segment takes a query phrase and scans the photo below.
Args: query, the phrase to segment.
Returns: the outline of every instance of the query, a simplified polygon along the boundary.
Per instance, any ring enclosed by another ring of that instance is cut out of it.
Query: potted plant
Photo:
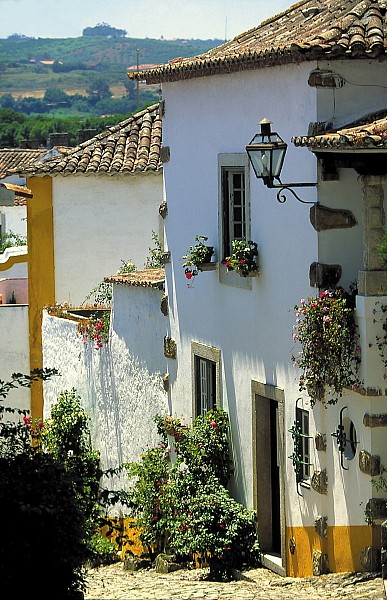
[[[197,275],[199,270],[202,270],[203,265],[211,263],[211,259],[214,253],[214,249],[213,246],[208,246],[204,243],[209,239],[207,237],[200,235],[196,235],[194,239],[197,243],[189,248],[188,253],[182,257],[185,261],[182,266],[185,270],[185,277],[190,280]]]
[[[225,263],[228,271],[237,271],[241,276],[246,277],[252,274],[258,273],[258,266],[256,260],[258,255],[257,244],[249,239],[249,241],[243,240],[235,240],[231,242],[233,251],[230,257],[226,257]]]

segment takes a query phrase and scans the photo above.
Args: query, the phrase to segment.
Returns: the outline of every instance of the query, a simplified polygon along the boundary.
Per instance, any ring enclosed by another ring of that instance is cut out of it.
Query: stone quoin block
[[[321,433],[317,432],[315,436],[315,444],[316,450],[321,451],[326,451],[327,446],[326,435]]]
[[[357,221],[352,212],[348,210],[331,208],[318,204],[310,208],[310,222],[316,231],[320,231],[332,229],[336,229],[351,228],[357,225]]]
[[[327,531],[328,521],[327,517],[324,517],[320,516],[315,520],[314,525],[315,530],[321,538],[326,538],[327,536]]]
[[[311,482],[311,487],[317,492],[323,495],[326,495],[328,490],[328,480],[326,468],[321,471],[315,471],[312,477]]]
[[[361,564],[366,570],[370,572],[375,571],[379,571],[381,568],[381,553],[380,549],[371,546],[365,548],[361,551],[360,560]]]
[[[387,427],[387,413],[379,414],[371,414],[367,413],[364,415],[363,422],[364,426],[373,428],[374,427]]]
[[[329,573],[328,555],[317,550],[313,550],[312,560],[312,564],[313,574],[315,576],[323,575]]]
[[[380,457],[377,455],[372,455],[368,452],[366,450],[362,450],[359,454],[359,468],[361,472],[367,475],[374,476],[380,474]]]
[[[175,359],[176,357],[177,349],[175,340],[166,336],[165,335],[164,340],[164,356],[168,358]]]

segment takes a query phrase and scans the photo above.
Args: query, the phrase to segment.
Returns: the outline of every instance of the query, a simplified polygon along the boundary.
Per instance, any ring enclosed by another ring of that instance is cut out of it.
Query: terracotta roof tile
[[[353,123],[341,128],[318,135],[308,136],[294,136],[291,141],[298,147],[304,146],[315,150],[320,149],[335,149],[339,150],[352,149],[380,149],[385,151],[387,148],[387,109],[377,113],[369,114]]]
[[[165,276],[165,272],[164,268],[156,268],[152,269],[146,269],[139,271],[135,271],[128,274],[118,274],[103,278],[105,282],[132,286],[137,287],[149,287],[161,290],[164,290]]]
[[[118,173],[161,172],[160,152],[162,133],[162,123],[159,111],[159,105],[155,104],[86,141],[71,150],[65,155],[52,158],[24,170],[23,175],[50,175],[60,174],[65,175],[77,173],[89,174],[94,173],[106,173],[111,174]]]
[[[0,182],[0,187],[3,187],[11,191],[15,192],[16,195],[26,198],[32,198],[33,196],[31,190],[25,186],[17,185],[6,182]]]
[[[14,199],[14,206],[26,206],[27,204],[27,198],[20,196],[16,195]]]
[[[386,0],[304,0],[292,6],[287,10],[265,21],[259,26],[237,36],[232,40],[205,53],[195,57],[181,59],[136,73],[128,73],[129,77],[152,83],[164,81],[172,81],[248,69],[254,69],[306,60],[362,57],[375,58],[386,55],[387,46],[386,41]]]
[[[47,149],[18,149],[0,148],[0,179],[13,172],[17,172],[20,168],[24,168],[42,159],[43,155],[47,154]]]

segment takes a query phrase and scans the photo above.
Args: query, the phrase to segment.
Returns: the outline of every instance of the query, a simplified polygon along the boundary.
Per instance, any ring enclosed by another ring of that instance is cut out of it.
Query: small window
[[[219,349],[194,341],[191,342],[192,370],[192,386],[193,404],[192,408],[194,418],[211,410],[216,406],[221,406],[221,391],[220,368],[221,353]]]
[[[195,358],[195,370],[196,392],[196,415],[202,414],[206,414],[206,412],[213,409],[216,403],[216,363],[210,360],[197,356]]]
[[[231,254],[232,250],[231,242],[235,240],[249,239],[250,235],[249,185],[247,156],[243,154],[221,154],[219,157],[220,210],[219,211],[221,218],[220,226],[221,230],[221,261]]]
[[[223,225],[223,238],[222,259],[230,255],[232,250],[231,243],[234,240],[246,239],[246,206],[245,183],[245,175],[244,171],[237,168],[224,167],[222,170],[222,203]]]
[[[310,465],[309,420],[309,415],[308,411],[297,407],[296,410],[296,420],[299,430],[299,434],[297,438],[297,453],[300,460],[297,471],[297,483],[305,482],[309,482],[310,476]]]

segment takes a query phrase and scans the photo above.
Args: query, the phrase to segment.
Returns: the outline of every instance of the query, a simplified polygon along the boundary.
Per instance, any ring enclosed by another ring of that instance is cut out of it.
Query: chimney
[[[56,133],[50,133],[48,136],[47,145],[47,149],[51,149],[55,146],[65,146],[69,147],[70,146],[69,139],[69,134],[67,133],[60,133],[54,132]]]
[[[80,144],[90,139],[96,135],[97,135],[97,129],[93,129],[91,128],[89,129],[84,129],[78,130],[77,135],[77,144]]]
[[[39,140],[28,140],[24,139],[19,141],[19,148],[24,149],[37,149],[40,147]]]

